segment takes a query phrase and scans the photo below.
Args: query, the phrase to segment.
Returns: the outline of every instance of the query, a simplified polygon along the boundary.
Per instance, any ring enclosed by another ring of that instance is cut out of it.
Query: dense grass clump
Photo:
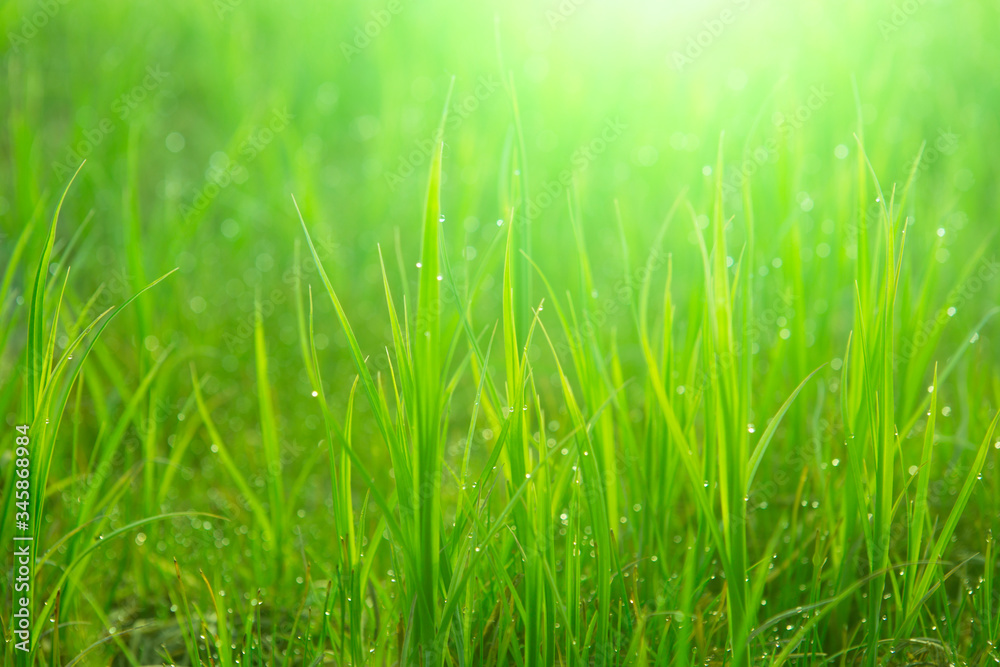
[[[0,12],[3,30],[0,162],[0,392],[4,573],[0,580],[4,665],[693,665],[984,665],[1000,663],[1000,600],[995,532],[1000,526],[1000,381],[996,181],[998,7],[980,3],[566,3],[291,4],[227,0],[140,5],[10,2]]]

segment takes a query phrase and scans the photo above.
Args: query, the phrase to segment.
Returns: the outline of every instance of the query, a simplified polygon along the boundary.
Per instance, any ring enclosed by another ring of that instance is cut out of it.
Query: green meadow
[[[1000,7],[994,1],[520,0],[493,3],[393,0],[330,3],[215,0],[138,3],[11,0],[0,5],[0,600],[3,666],[509,666],[992,665],[1000,663],[1000,473],[1000,265],[997,254],[1000,117]]]

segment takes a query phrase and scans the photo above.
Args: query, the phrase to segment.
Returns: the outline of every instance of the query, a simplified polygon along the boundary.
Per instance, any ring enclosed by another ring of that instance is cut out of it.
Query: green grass
[[[988,665],[1000,662],[1000,599],[994,534],[1000,527],[1000,358],[995,230],[997,162],[996,8],[983,3],[691,3],[321,4],[281,5],[254,0],[133,6],[17,1],[0,8],[3,31],[0,154],[0,392],[4,573],[0,580],[2,665],[620,665]],[[30,536],[30,652],[17,648],[18,537]]]

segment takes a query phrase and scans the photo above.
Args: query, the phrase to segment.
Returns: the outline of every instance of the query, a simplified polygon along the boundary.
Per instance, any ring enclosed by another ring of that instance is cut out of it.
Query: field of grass
[[[417,665],[424,667],[576,665],[989,665],[1000,663],[1000,563],[993,534],[1000,529],[1000,266],[997,249],[1000,124],[1000,5],[956,0],[820,1],[515,0],[501,3],[387,0],[340,3],[216,0],[140,3],[9,0],[0,7],[0,525],[2,665]]]

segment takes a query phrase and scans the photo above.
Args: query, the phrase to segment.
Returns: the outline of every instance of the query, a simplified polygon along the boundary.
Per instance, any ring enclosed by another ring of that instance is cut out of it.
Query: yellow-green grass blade
[[[266,470],[266,475],[270,509],[270,522],[273,532],[274,547],[273,551],[279,576],[283,564],[282,551],[284,543],[284,522],[285,498],[282,475],[282,460],[279,448],[276,424],[268,370],[267,354],[259,290],[255,297],[254,320],[254,349],[261,434]]]
[[[930,392],[931,398],[925,429],[925,434],[918,473],[916,494],[913,503],[913,511],[908,538],[908,559],[912,564],[907,568],[904,606],[907,614],[913,614],[913,587],[918,583],[916,562],[922,553],[922,535],[928,510],[927,499],[930,480],[932,472],[932,464],[935,436],[935,425],[937,398],[939,388],[938,383],[937,366],[936,363]]]
[[[262,531],[264,540],[271,543],[274,539],[274,532],[271,519],[263,504],[252,489],[234,460],[224,439],[217,429],[201,392],[201,383],[193,363],[190,370],[197,406],[206,430],[209,436],[212,449],[237,488],[246,499],[255,518]],[[278,548],[279,544],[273,547]]]
[[[44,300],[49,262],[55,240],[59,214],[69,190],[83,166],[85,160],[80,165],[66,186],[58,203],[46,236],[36,271],[29,309],[28,341],[26,355],[26,367],[27,379],[26,390],[28,421],[34,420],[41,390],[44,381],[43,374],[43,348]]]
[[[810,373],[793,391],[775,414],[768,422],[768,426],[762,434],[749,460],[748,467],[749,472],[746,483],[745,494],[749,495],[752,484],[764,455],[782,419],[798,395],[812,377],[827,364],[823,364]]]

